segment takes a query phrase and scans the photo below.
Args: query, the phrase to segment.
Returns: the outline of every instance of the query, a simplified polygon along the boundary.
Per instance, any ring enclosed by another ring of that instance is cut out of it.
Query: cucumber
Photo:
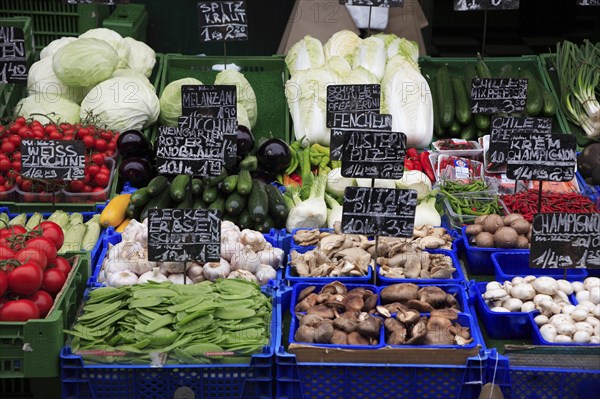
[[[466,126],[462,128],[462,130],[460,134],[460,138],[466,140],[476,140],[477,136],[477,131],[474,120],[471,123]]]
[[[520,77],[528,80],[527,95],[527,99],[525,109],[528,115],[532,116],[536,116],[540,114],[544,106],[544,102],[542,86],[532,72],[526,69],[522,69],[520,73]]]
[[[186,191],[188,190],[188,185],[190,181],[190,175],[181,174],[176,176],[171,183],[170,188],[170,193],[171,197],[175,202],[179,202],[183,201],[186,195]]]
[[[268,199],[266,192],[264,188],[264,183],[257,180],[253,180],[252,188],[248,200],[248,206],[251,218],[255,223],[260,223],[264,222],[268,215],[269,206]]]
[[[557,111],[557,105],[555,100],[553,96],[549,91],[544,89],[543,94],[543,99],[544,103],[542,111],[542,115],[550,117],[555,115]]]
[[[444,136],[445,132],[440,123],[440,118],[437,99],[435,92],[432,92],[432,104],[434,120],[434,134],[438,139]],[[432,82],[428,78],[427,80],[431,90],[435,88]]]
[[[476,68],[477,74],[480,78],[491,78],[493,77],[488,67],[483,60],[480,53],[478,53],[477,56]]]
[[[218,212],[218,216],[221,217],[224,215],[225,211],[225,202],[226,200],[224,196],[218,196],[208,207],[209,210],[217,210]]]
[[[233,175],[226,177],[223,182],[221,187],[222,191],[228,194],[232,193],[236,190],[238,179],[238,175]]]
[[[194,201],[192,192],[189,190],[187,190],[184,200],[178,204],[177,209],[192,209],[193,207],[193,203]]]
[[[154,196],[159,194],[160,193],[165,189],[166,189],[169,183],[167,177],[163,176],[157,176],[150,180],[150,181],[147,186],[150,195]]]
[[[469,99],[465,86],[460,78],[454,76],[451,81],[455,103],[455,113],[456,119],[459,123],[463,125],[467,125],[471,121],[472,117],[470,106]]]
[[[156,196],[151,198],[146,205],[142,211],[140,217],[142,221],[148,217],[148,211],[151,209],[162,209],[169,208],[171,204],[170,190],[163,190],[163,192]]]
[[[130,200],[131,203],[136,206],[141,207],[145,206],[152,197],[152,196],[149,191],[149,187],[144,187],[137,190],[131,195]]]
[[[436,96],[438,103],[438,111],[440,115],[440,125],[447,128],[451,126],[454,119],[455,109],[453,93],[448,68],[444,66],[438,70],[436,77]]]
[[[269,215],[267,215],[267,216],[263,222],[255,224],[254,229],[262,233],[269,233],[271,229],[276,227],[275,222],[275,220]]]
[[[238,218],[237,223],[239,228],[243,230],[244,229],[253,229],[254,227],[254,222],[253,222],[249,212],[248,208],[245,208],[238,216]]]
[[[286,204],[282,194],[277,187],[267,183],[264,187],[268,198],[269,206],[269,214],[275,218],[286,220],[289,210]]]
[[[451,137],[456,137],[461,133],[462,129],[462,128],[458,121],[456,120],[454,120],[449,129],[449,131],[451,135]]]
[[[246,206],[246,197],[242,196],[237,192],[232,192],[227,198],[225,204],[225,208],[226,212],[230,214],[235,216],[239,215]]]
[[[202,194],[203,187],[204,185],[202,180],[197,178],[193,178],[191,184],[192,190],[192,194],[197,197],[201,196]]]
[[[221,182],[228,176],[227,171],[224,167],[218,176],[216,176],[208,177],[204,179],[205,186],[212,187],[217,185]]]
[[[130,202],[127,207],[126,210],[126,214],[127,218],[132,219],[140,220],[140,216],[142,212],[143,208],[142,206],[136,206],[132,203]]]
[[[258,168],[258,164],[257,157],[253,155],[249,155],[240,162],[240,169],[245,170],[252,172],[257,170]]]
[[[478,128],[477,133],[477,137],[482,137],[488,134],[489,130],[479,130]]]
[[[515,77],[515,71],[513,70],[513,66],[510,64],[506,64],[500,68],[499,75],[499,77],[504,78],[511,78]]]
[[[195,198],[195,199],[192,206],[193,206],[193,209],[207,209],[208,205],[202,198]]]
[[[205,202],[209,204],[213,202],[217,199],[218,193],[218,189],[215,185],[210,187],[205,187],[204,192],[203,190],[202,198]]]
[[[228,221],[233,223],[236,224],[238,223],[238,217],[230,214],[225,213],[225,214],[222,218],[223,221]]]
[[[237,192],[242,195],[246,196],[246,195],[250,194],[253,184],[251,176],[249,171],[247,170],[240,170],[238,177],[237,186]]]
[[[489,115],[479,114],[475,114],[474,119],[476,127],[481,130],[487,131],[489,128],[491,124],[490,116]]]

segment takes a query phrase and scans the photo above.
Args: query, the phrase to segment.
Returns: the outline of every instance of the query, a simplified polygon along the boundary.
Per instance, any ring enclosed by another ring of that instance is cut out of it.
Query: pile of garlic
[[[540,277],[527,276],[514,278],[501,284],[495,281],[487,284],[483,299],[493,312],[530,312],[534,310],[541,311],[534,319],[544,340],[555,343],[585,343],[600,344],[600,278],[594,277],[589,277],[582,282],[571,282],[544,276]],[[572,304],[568,299],[570,294],[575,294],[577,305]]]
[[[150,281],[160,282],[170,281],[176,284],[192,284],[207,280],[214,281],[220,278],[239,278],[265,285],[269,280],[276,279],[277,275],[276,269],[283,266],[284,251],[274,247],[266,241],[262,233],[247,229],[241,231],[235,224],[224,220],[221,224],[221,257],[219,262],[210,262],[202,264],[195,262],[187,263],[187,273],[183,262],[150,262],[148,258],[147,243],[147,218],[141,224],[133,219],[122,233],[122,241],[115,245],[110,245],[98,276],[98,282],[114,287],[146,283]]]

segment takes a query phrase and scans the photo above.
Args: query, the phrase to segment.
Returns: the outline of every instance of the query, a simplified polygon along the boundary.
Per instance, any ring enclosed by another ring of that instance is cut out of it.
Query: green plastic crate
[[[70,327],[74,321],[90,274],[90,254],[85,252],[66,255],[79,257],[74,266],[64,287],[53,308],[46,318],[31,320],[24,322],[0,322],[0,378],[31,378],[54,377],[58,376],[60,371],[59,362],[59,353],[65,342],[65,336],[62,330]]]
[[[109,17],[103,21],[102,26],[105,28],[111,29],[125,37],[130,37],[140,41],[146,42],[146,31],[148,23],[148,14],[146,11],[145,5],[139,4],[126,4],[122,5],[117,5],[116,9]]]
[[[27,16],[32,18],[35,48],[40,50],[54,40],[64,36],[76,36],[90,29],[99,27],[104,19],[109,16],[109,6],[96,4],[80,4],[76,5],[68,4],[63,0],[0,0],[0,17]]]
[[[291,138],[290,120],[284,88],[285,82],[288,78],[289,74],[283,58],[278,56],[266,57],[251,57],[238,56],[234,57],[227,57],[227,63],[234,63],[243,69],[239,71],[244,75],[252,87],[256,95],[258,110],[257,124],[252,130],[257,144],[259,139],[273,137],[282,139],[289,143]],[[182,78],[191,77],[198,79],[208,85],[213,84],[218,71],[213,71],[212,66],[216,64],[223,64],[225,58],[213,56],[192,56],[176,54],[166,54],[163,69],[163,75],[160,87],[160,94],[168,83]]]
[[[492,75],[498,74],[503,66],[511,64],[513,68],[525,68],[533,72],[536,76],[539,82],[548,90],[552,92],[553,90],[543,77],[543,73],[539,57],[531,55],[517,57],[485,57],[484,61],[491,71]],[[459,57],[455,58],[449,57],[441,57],[437,58],[431,57],[424,57],[419,59],[419,64],[423,74],[433,78],[440,67],[446,64],[451,76],[460,76],[462,79],[465,65],[476,62],[476,58],[469,58]],[[553,118],[553,132],[560,133],[569,133],[565,128],[565,123],[561,116],[558,112]]]
[[[556,54],[542,54],[540,57],[540,67],[545,84],[551,88],[556,102],[560,104],[560,86],[555,67]],[[573,134],[576,138],[577,142],[580,147],[584,147],[594,141],[587,138],[587,137],[584,131],[581,127],[570,122],[564,114],[561,107],[559,107],[559,114],[562,120],[564,131],[565,132]]]
[[[0,84],[0,118],[4,118],[8,116],[20,99],[24,96],[26,88],[26,84]],[[32,25],[30,17],[13,17],[11,18],[0,18],[0,26],[17,27],[23,29],[25,37],[25,51],[29,66],[30,66],[35,56],[34,49]]]

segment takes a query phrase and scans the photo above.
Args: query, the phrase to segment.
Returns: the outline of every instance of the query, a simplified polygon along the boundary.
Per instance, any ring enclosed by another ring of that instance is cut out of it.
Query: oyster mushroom
[[[406,307],[410,309],[413,309],[421,313],[428,313],[432,311],[434,309],[433,306],[426,302],[418,300],[408,300],[410,301],[406,302]]]
[[[299,230],[295,232],[293,238],[296,243],[301,246],[312,246],[317,244],[319,239],[320,233],[318,229],[311,229],[309,230]]]
[[[300,291],[299,295],[298,296],[298,301],[302,301],[305,298],[310,294],[314,292],[316,288],[316,286],[309,286]]]
[[[418,345],[423,343],[427,334],[427,323],[426,318],[422,318],[411,328],[410,333],[411,338],[405,344],[412,345]]]
[[[420,314],[418,311],[411,309],[399,309],[399,310],[396,315],[396,319],[403,323],[408,324],[413,324],[417,322],[420,318]]]
[[[320,304],[309,308],[306,312],[309,314],[317,315],[327,319],[333,319],[335,316],[333,309],[324,304]]]
[[[381,319],[364,313],[359,316],[359,322],[356,331],[358,332],[363,336],[369,338],[378,338],[380,333],[381,323],[382,323]]]
[[[310,308],[316,305],[317,303],[317,299],[318,295],[313,293],[311,293],[301,301],[296,304],[295,309],[296,312],[305,312]]]
[[[444,308],[446,309],[435,309],[431,311],[430,316],[431,317],[441,317],[445,318],[449,320],[456,320],[458,317],[458,313],[456,310],[452,309]]]
[[[337,294],[346,295],[347,291],[347,290],[346,286],[342,283],[338,281],[333,282],[326,285],[321,289],[320,293],[326,293]]]
[[[436,308],[440,308],[445,304],[446,300],[446,292],[440,288],[435,286],[426,286],[419,289],[418,294],[418,299],[424,302],[429,303],[432,307]]]
[[[346,239],[345,235],[332,234],[325,237],[320,240],[317,247],[325,256],[330,257],[337,251],[342,247]]]
[[[419,289],[417,285],[410,283],[402,283],[398,284],[394,284],[386,287],[382,290],[380,295],[383,302],[387,303],[394,302],[404,302],[412,299],[416,299]]]

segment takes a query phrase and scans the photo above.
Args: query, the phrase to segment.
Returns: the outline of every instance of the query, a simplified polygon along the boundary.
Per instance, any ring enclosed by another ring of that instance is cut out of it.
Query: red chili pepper
[[[423,151],[420,155],[420,161],[422,168],[422,170],[427,176],[430,180],[432,184],[436,181],[434,172],[429,159],[429,152],[427,151]]]
[[[419,155],[417,150],[414,148],[410,148],[406,150],[406,157],[412,160],[415,159],[419,159]]]
[[[292,173],[292,174],[283,176],[283,182],[284,186],[301,186],[302,184],[302,178],[296,173]]]

